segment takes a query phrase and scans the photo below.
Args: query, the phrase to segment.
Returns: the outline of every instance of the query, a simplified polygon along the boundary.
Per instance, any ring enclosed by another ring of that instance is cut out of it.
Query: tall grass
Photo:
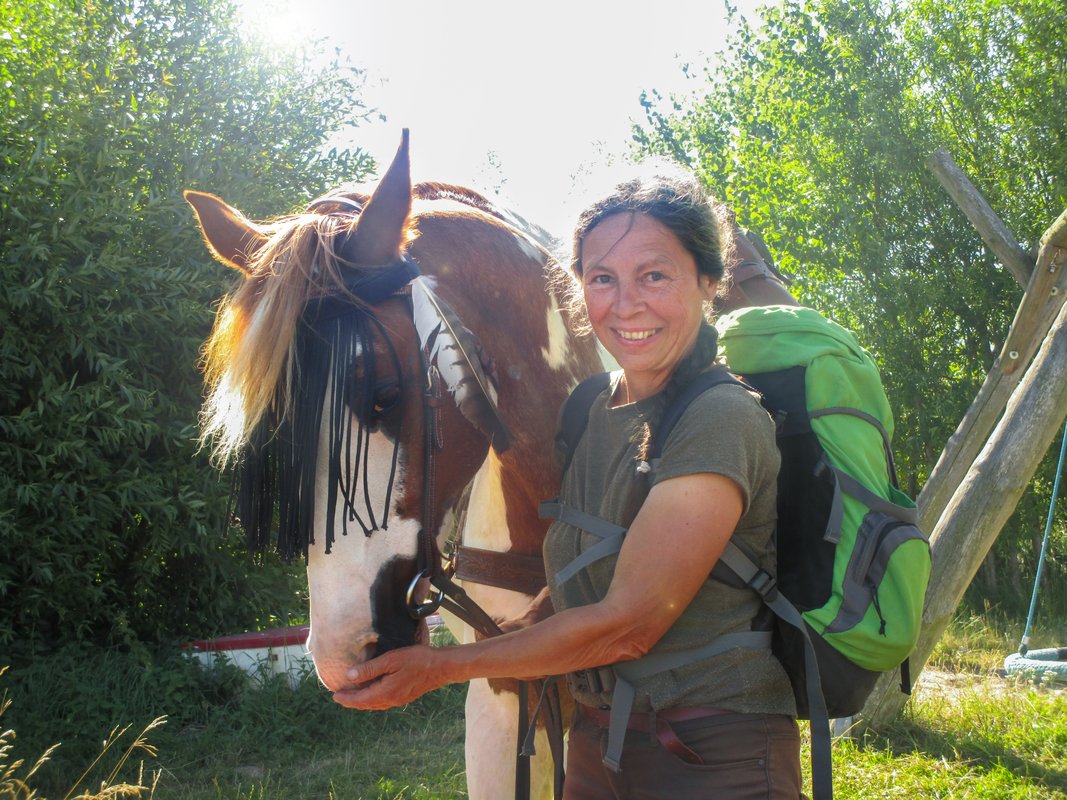
[[[123,743],[131,726],[113,729],[103,743],[98,754],[73,782],[63,796],[64,800],[110,800],[114,798],[128,798],[153,797],[159,772],[151,773],[151,781],[146,783],[144,762],[140,761],[137,766],[135,783],[129,783],[122,778],[129,770],[131,760],[140,753],[153,758],[157,752],[148,740],[147,735],[165,723],[162,717],[152,721],[128,744]],[[41,796],[30,784],[60,746],[56,743],[49,747],[29,766],[24,759],[14,757],[15,729],[3,729],[0,733],[0,799],[21,800],[33,800]],[[13,702],[5,689],[0,696],[0,721],[4,716]],[[0,667],[0,678],[6,673],[7,667]],[[91,782],[97,784],[96,790],[88,788]]]
[[[1003,674],[1003,658],[1017,649],[1023,623],[992,613],[982,616],[966,614],[957,618],[940,641],[901,717],[882,731],[869,733],[861,742],[842,738],[834,746],[835,797],[844,800],[855,798],[970,798],[988,800],[1067,798],[1067,686],[1010,678]],[[1067,628],[1061,623],[1042,626],[1033,647],[1067,643]]]
[[[141,790],[157,800],[325,800],[465,798],[463,766],[463,688],[449,687],[390,714],[353,712],[336,706],[311,675],[292,691],[283,677],[253,685],[232,667],[206,672],[193,662],[174,656],[150,662],[114,653],[81,653],[57,654],[1,678],[12,687],[10,717],[29,752],[44,752],[51,743],[64,742],[44,762],[19,774],[40,794],[0,793],[0,798],[62,798],[101,748],[94,734],[119,724],[145,727],[162,713],[170,716],[166,726],[151,729],[152,747],[141,736],[137,757],[150,758],[144,770],[159,774],[154,785],[135,773]],[[944,636],[900,720],[859,740],[839,739],[834,744],[835,798],[908,798],[1067,800],[1067,689],[1003,677],[1002,658],[1017,648],[1021,622],[991,615],[960,617]],[[90,778],[79,783],[85,788],[111,776],[116,762],[109,750]],[[1045,626],[1033,647],[1067,644],[1067,629],[1051,630]],[[11,760],[6,737],[0,748],[3,764]],[[126,772],[135,772],[132,755],[125,763]]]
[[[464,796],[462,687],[450,687],[429,696],[395,714],[359,713],[339,707],[310,674],[293,690],[284,676],[266,676],[255,684],[233,666],[204,671],[196,662],[176,654],[152,663],[114,652],[79,652],[58,653],[11,672],[2,679],[10,686],[10,725],[19,732],[19,752],[41,752],[58,742],[32,776],[37,794],[9,796],[64,798],[67,790],[97,757],[101,746],[97,732],[140,725],[152,731],[152,746],[140,748],[160,774],[152,796],[161,800],[196,798],[272,799],[390,797],[419,798]],[[165,727],[149,726],[161,713],[169,716]]]
[[[1006,680],[994,674],[964,677],[931,671],[925,672],[901,719],[881,732],[873,733],[861,741],[841,739],[834,745],[835,797],[846,800],[850,798],[981,798],[990,800],[1012,798],[1067,798],[1067,694],[1049,687]]]

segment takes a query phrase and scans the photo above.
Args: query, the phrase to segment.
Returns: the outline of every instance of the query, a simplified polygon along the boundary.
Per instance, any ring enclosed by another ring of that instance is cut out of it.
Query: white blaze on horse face
[[[341,536],[346,512],[339,497],[334,522],[335,539],[330,554],[325,553],[326,529],[325,521],[328,436],[325,424],[321,433],[316,478],[316,505],[315,544],[309,549],[308,568],[311,626],[307,644],[320,679],[332,692],[347,685],[345,674],[349,667],[365,660],[372,654],[380,632],[374,629],[372,590],[382,571],[396,558],[412,559],[415,555],[418,521],[403,519],[390,515],[388,530],[379,530],[366,537],[357,522],[348,522],[348,536]],[[368,476],[371,504],[379,524],[384,508],[394,443],[381,433],[370,435]],[[394,485],[392,498],[398,497],[400,485]]]
[[[550,303],[546,315],[546,323],[548,334],[548,346],[542,349],[542,355],[547,365],[558,371],[566,368],[572,359],[572,351],[570,343],[571,334],[568,330],[560,308],[554,297],[550,297]]]

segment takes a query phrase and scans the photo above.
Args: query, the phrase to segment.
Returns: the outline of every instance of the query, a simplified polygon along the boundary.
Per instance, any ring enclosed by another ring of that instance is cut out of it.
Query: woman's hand
[[[524,629],[542,621],[552,615],[553,611],[549,591],[546,587],[536,596],[530,602],[521,615],[511,618],[494,620],[503,633],[507,633]]]
[[[435,650],[422,644],[390,651],[350,669],[346,675],[353,687],[334,693],[334,701],[346,707],[365,710],[382,710],[404,705],[449,682],[435,665]]]

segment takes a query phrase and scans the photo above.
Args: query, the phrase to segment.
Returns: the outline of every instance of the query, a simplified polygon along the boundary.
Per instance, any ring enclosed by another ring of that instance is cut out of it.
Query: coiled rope
[[[1067,450],[1067,424],[1065,426],[1053,488],[1027,620],[1018,653],[1009,655],[1004,662],[1005,670],[1008,674],[1039,678],[1044,677],[1052,680],[1067,682],[1067,647],[1050,648],[1030,651],[1028,647],[1035,613],[1040,584],[1043,573],[1063,467]]]

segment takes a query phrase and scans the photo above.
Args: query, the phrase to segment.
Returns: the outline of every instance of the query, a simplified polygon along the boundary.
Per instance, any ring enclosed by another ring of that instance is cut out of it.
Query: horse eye
[[[379,418],[387,414],[391,411],[398,405],[400,398],[400,393],[399,386],[395,383],[381,385],[376,388],[374,397],[373,412],[375,416]]]

